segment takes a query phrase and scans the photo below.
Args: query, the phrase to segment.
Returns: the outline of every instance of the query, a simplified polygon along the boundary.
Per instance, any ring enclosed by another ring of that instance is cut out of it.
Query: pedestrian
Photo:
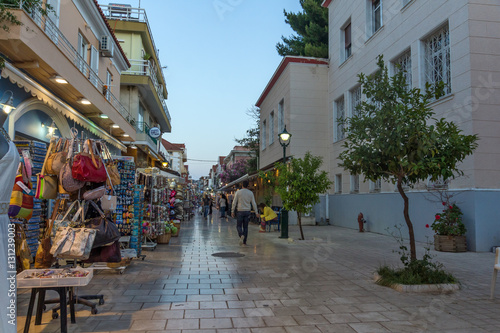
[[[207,194],[208,193],[204,193],[202,199],[201,204],[203,208],[203,212],[204,218],[207,218],[209,212],[210,206],[210,199]]]
[[[210,199],[209,208],[209,215],[212,215],[213,205],[213,199],[211,195],[209,195],[209,201]]]
[[[221,218],[225,218],[226,217],[226,213],[227,199],[225,195],[226,194],[221,194],[219,200],[219,204],[220,216]]]
[[[237,210],[237,228],[239,239],[240,237],[239,244],[242,245],[246,245],[248,236],[248,229],[249,219],[251,212],[252,207],[256,213],[256,217],[259,218],[260,216],[258,213],[258,208],[255,201],[254,195],[248,188],[249,184],[248,180],[244,180],[242,184],[243,188],[237,191],[234,197],[232,205],[232,217],[235,218],[235,210]]]
[[[269,207],[264,203],[260,203],[258,207],[262,213],[261,216],[261,224],[259,232],[265,232],[266,230],[266,225],[268,221],[278,221],[278,217],[276,213]]]

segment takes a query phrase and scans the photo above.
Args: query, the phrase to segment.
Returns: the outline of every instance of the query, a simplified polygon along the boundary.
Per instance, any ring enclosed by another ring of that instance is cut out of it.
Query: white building
[[[338,167],[338,158],[344,138],[343,128],[336,119],[350,116],[356,104],[362,98],[357,77],[359,73],[372,74],[376,69],[376,57],[381,54],[393,72],[397,63],[408,72],[407,79],[412,86],[423,88],[426,82],[443,81],[448,84],[446,95],[431,104],[438,118],[443,117],[456,123],[465,134],[478,134],[480,138],[478,147],[473,155],[467,158],[461,166],[466,176],[449,181],[448,187],[451,193],[460,193],[453,198],[463,210],[469,249],[475,251],[489,251],[493,245],[500,245],[500,229],[497,224],[500,213],[500,126],[500,28],[500,2],[490,0],[327,0],[322,4],[329,9],[329,48],[330,66],[328,74],[329,86],[329,173],[335,183],[329,199],[330,224],[357,228],[356,216],[362,211],[369,222],[368,230],[385,233],[385,228],[404,223],[402,211],[403,203],[393,184],[365,182]],[[441,210],[440,204],[430,201],[431,197],[425,186],[420,186],[410,192],[410,212],[414,225],[417,240],[423,241],[433,233],[424,225],[433,223],[435,214]]]

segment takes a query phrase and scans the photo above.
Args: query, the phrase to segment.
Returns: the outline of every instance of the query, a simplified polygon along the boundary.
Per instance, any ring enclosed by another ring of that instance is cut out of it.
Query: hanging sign
[[[157,127],[152,127],[151,129],[150,127],[149,134],[151,137],[156,139],[156,138],[160,137],[161,133],[160,129]]]

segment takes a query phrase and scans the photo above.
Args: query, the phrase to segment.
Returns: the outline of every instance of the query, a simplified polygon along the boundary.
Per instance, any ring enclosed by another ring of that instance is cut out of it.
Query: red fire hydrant
[[[364,232],[364,223],[366,223],[366,219],[365,221],[363,214],[360,212],[358,215],[358,222],[359,228],[359,232]]]

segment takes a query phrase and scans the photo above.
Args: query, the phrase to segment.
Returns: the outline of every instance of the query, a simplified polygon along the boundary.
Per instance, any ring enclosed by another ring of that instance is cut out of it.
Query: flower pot
[[[170,239],[172,235],[170,232],[168,233],[163,235],[159,235],[157,238],[157,243],[160,244],[169,244]]]
[[[438,235],[434,235],[434,247],[436,251],[449,252],[467,252],[466,237],[464,236],[456,236]]]

